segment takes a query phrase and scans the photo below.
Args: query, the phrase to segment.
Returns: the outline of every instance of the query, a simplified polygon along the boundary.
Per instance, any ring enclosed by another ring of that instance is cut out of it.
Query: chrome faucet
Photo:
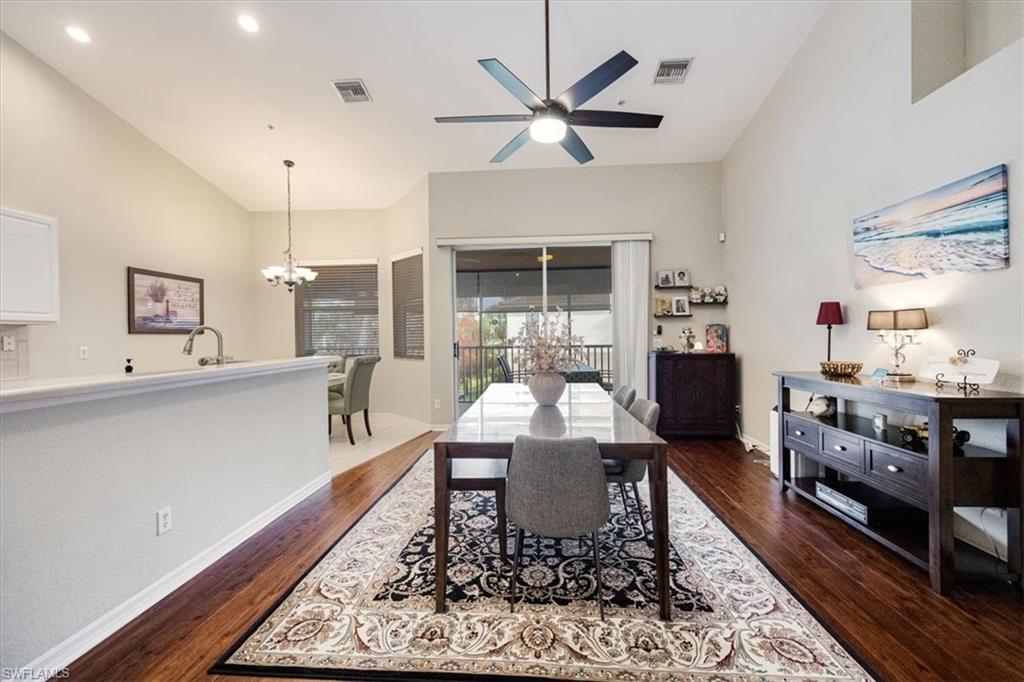
[[[192,355],[194,340],[196,335],[206,330],[213,332],[217,338],[217,349],[216,364],[222,367],[225,363],[225,358],[223,346],[223,337],[220,331],[215,328],[210,326],[203,325],[195,328],[191,331],[182,351],[186,355]]]

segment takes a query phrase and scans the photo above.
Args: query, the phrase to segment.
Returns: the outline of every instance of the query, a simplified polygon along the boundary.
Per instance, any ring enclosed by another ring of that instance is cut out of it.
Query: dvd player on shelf
[[[866,526],[881,526],[893,520],[894,516],[907,509],[907,505],[861,483],[853,481],[829,481],[815,480],[815,496],[824,503]]]

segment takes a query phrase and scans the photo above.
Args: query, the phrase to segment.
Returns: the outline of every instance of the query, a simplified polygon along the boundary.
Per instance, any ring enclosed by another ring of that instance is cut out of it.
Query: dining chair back
[[[624,409],[629,410],[636,397],[636,389],[628,385],[622,385],[612,394],[612,399]]]
[[[628,409],[629,413],[651,431],[656,431],[658,421],[660,414],[660,408],[659,404],[653,401],[642,398],[637,398]]]
[[[503,354],[497,356],[497,363],[502,374],[504,383],[513,383],[513,377],[511,368],[505,355]]]
[[[348,357],[346,367],[344,384],[339,387],[328,387],[328,417],[329,431],[331,423],[330,416],[337,414],[342,415],[347,427],[350,444],[355,444],[351,424],[352,415],[362,410],[364,414],[364,420],[368,436],[372,434],[369,422],[368,412],[371,381],[375,365],[381,361],[380,355]]]
[[[647,461],[634,459],[632,460],[607,460],[603,462],[607,483],[618,486],[624,510],[628,513],[629,506],[627,500],[626,487],[627,483],[633,488],[634,506],[641,530],[646,538],[646,527],[637,484],[644,479],[647,472]],[[636,419],[651,431],[656,431],[660,410],[658,403],[642,398],[638,398],[633,402],[628,411]]]
[[[519,565],[525,531],[549,538],[564,538],[591,535],[597,579],[599,609],[603,619],[603,599],[597,531],[606,523],[610,515],[610,507],[605,476],[599,449],[594,437],[572,438],[544,438],[521,435],[516,437],[508,467],[506,486],[506,500],[508,516],[517,527],[510,608],[514,610]]]

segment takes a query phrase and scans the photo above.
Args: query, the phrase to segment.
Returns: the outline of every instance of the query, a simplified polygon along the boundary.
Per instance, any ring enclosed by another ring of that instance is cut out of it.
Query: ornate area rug
[[[519,579],[516,613],[509,614],[511,563],[500,560],[492,493],[453,492],[447,614],[433,613],[433,460],[423,456],[209,672],[213,673],[340,679],[536,679],[603,680],[767,679],[866,680],[870,675],[696,496],[673,472],[668,475],[673,621],[658,620],[652,546],[641,531],[631,496],[626,514],[617,490],[610,488],[613,516],[600,535],[606,620],[599,620],[590,539],[554,540],[526,536]],[[641,494],[650,529],[649,505],[644,484]]]

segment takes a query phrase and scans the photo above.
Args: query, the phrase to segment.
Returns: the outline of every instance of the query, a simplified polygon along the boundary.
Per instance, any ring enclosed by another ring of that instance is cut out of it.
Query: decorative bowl
[[[860,362],[838,361],[820,362],[821,373],[827,376],[838,377],[852,377],[858,375],[864,365]]]

